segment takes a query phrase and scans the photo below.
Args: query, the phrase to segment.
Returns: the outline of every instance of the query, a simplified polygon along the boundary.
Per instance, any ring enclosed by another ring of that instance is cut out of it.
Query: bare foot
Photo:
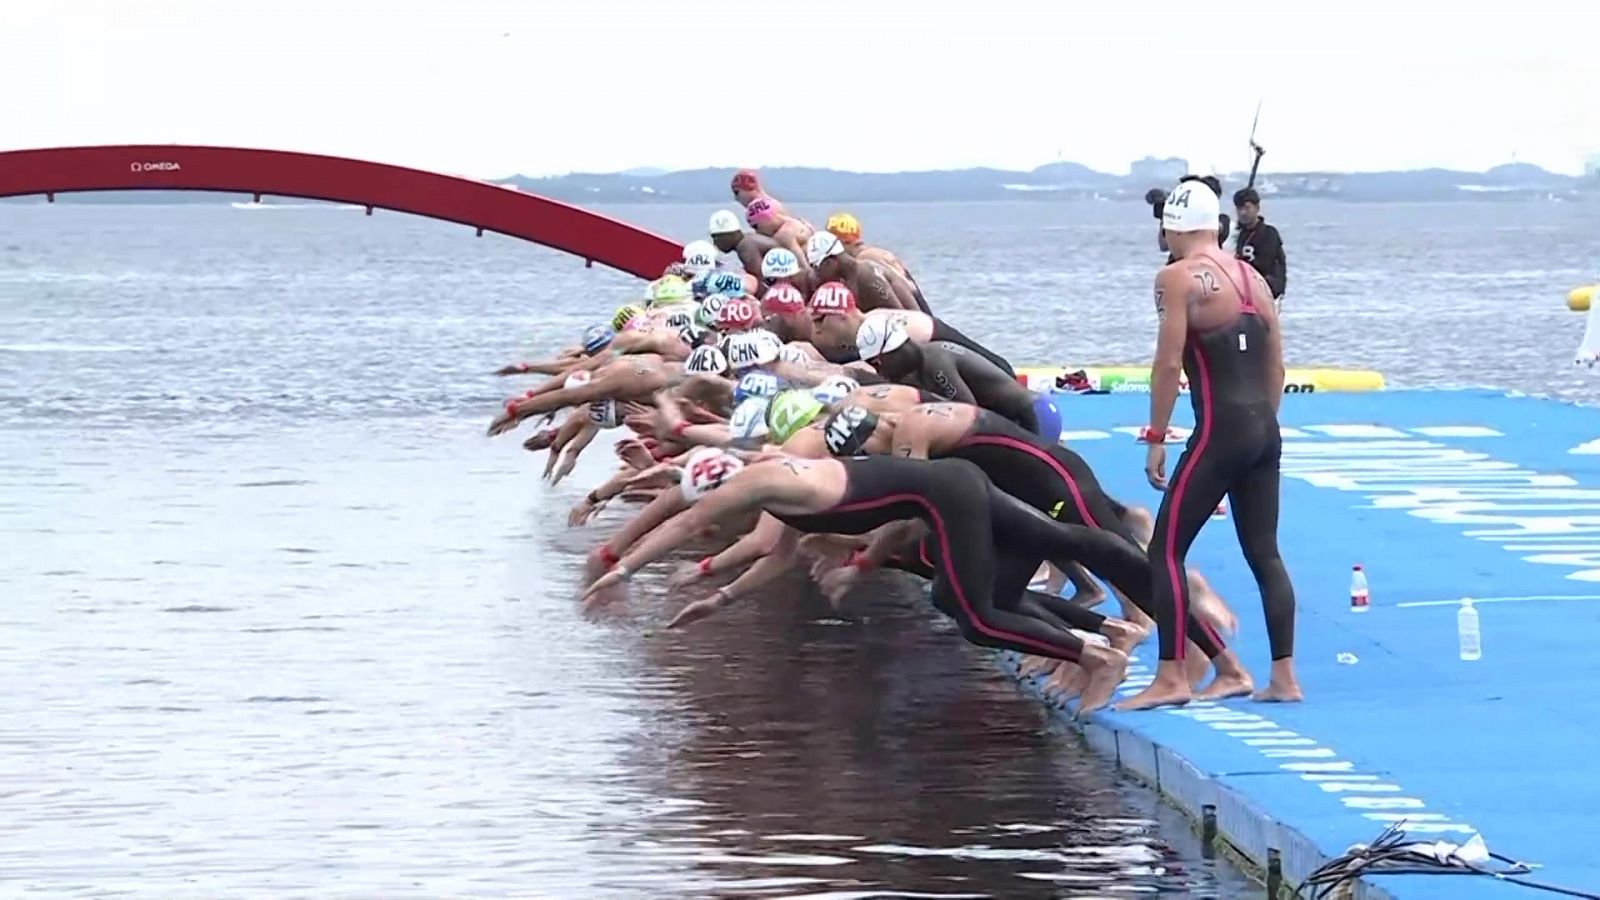
[[[1129,653],[1149,636],[1148,630],[1126,621],[1108,617],[1101,627],[1100,633],[1107,638],[1113,648],[1125,654]]]
[[[1106,705],[1125,676],[1128,663],[1127,656],[1119,651],[1108,648],[1098,648],[1085,654],[1082,660],[1083,670],[1088,674],[1076,716],[1083,718]]]
[[[1164,706],[1187,704],[1192,698],[1192,693],[1180,664],[1171,660],[1164,660],[1159,663],[1155,680],[1138,694],[1116,705],[1118,711],[1134,711],[1151,709]]]
[[[1273,661],[1269,685],[1262,691],[1254,695],[1253,699],[1262,702],[1299,702],[1303,700],[1303,693],[1295,676],[1292,657]]]
[[[1202,700],[1218,700],[1249,695],[1254,689],[1253,679],[1232,650],[1226,650],[1213,661],[1217,671],[1216,677],[1198,695]]]
[[[1051,680],[1044,687],[1045,694],[1053,699],[1063,703],[1078,696],[1082,692],[1089,676],[1080,665],[1062,661]]]
[[[1297,684],[1281,685],[1270,682],[1267,688],[1253,695],[1252,699],[1259,702],[1300,702],[1304,699],[1302,690]]]

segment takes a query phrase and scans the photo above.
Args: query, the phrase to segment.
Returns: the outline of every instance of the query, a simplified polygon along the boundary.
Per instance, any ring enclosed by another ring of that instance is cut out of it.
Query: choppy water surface
[[[550,489],[515,440],[485,441],[481,429],[510,385],[482,373],[552,346],[627,297],[635,282],[551,252],[423,220],[331,210],[0,206],[0,210],[0,684],[0,878],[9,894],[462,896],[1102,896],[1135,893],[1233,897],[1248,889],[1239,873],[1202,861],[1184,823],[1146,791],[1119,782],[890,579],[844,623],[797,583],[681,635],[657,631],[679,602],[646,575],[629,606],[586,621],[573,604],[580,555],[624,513],[569,531],[564,511],[608,470],[599,444],[568,483]],[[1561,309],[1564,291],[1590,276],[1580,206],[1355,207],[1286,203],[1279,215],[1291,249],[1290,339],[1294,361],[1377,366],[1399,383],[1478,382],[1592,398],[1591,381],[1570,369],[1582,319]],[[904,253],[940,313],[1021,362],[1138,360],[1152,343],[1150,219],[1138,207],[1009,204],[860,208],[870,235]],[[661,207],[607,211],[685,237],[695,236],[709,209]]]

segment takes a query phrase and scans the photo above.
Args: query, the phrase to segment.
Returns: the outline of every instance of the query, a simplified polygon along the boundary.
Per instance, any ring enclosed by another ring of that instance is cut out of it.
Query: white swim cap
[[[710,270],[714,265],[718,254],[714,246],[710,242],[701,240],[692,242],[683,248],[683,261],[686,266],[699,271]]]
[[[837,375],[829,378],[813,389],[813,394],[824,403],[830,405],[840,402],[861,386],[855,379],[845,376]]]
[[[728,364],[736,371],[769,364],[779,359],[783,345],[781,340],[773,333],[765,329],[754,329],[728,335],[723,342]]]
[[[589,406],[589,419],[604,429],[615,428],[619,423],[617,404],[614,399],[606,399],[591,402]]]
[[[713,346],[703,345],[695,348],[688,358],[684,361],[684,370],[691,374],[703,374],[720,375],[726,372],[729,367],[728,359],[721,350]]]
[[[686,501],[693,504],[710,491],[720,486],[740,471],[744,465],[740,459],[718,448],[702,447],[691,452],[685,461],[680,487]]]
[[[592,373],[587,370],[582,370],[570,373],[563,383],[563,388],[570,389],[582,386],[588,384],[592,378]]]
[[[761,269],[763,278],[773,279],[796,276],[800,271],[799,261],[791,251],[780,247],[774,247],[767,252],[763,259]]]
[[[768,433],[766,418],[770,398],[762,396],[751,396],[742,401],[734,410],[729,420],[730,436],[735,439],[746,439],[762,437]]]
[[[742,229],[740,218],[736,213],[722,209],[712,215],[709,222],[708,233],[713,236],[724,234],[740,233]]]
[[[856,340],[859,355],[862,361],[869,361],[903,346],[909,339],[909,334],[903,322],[896,318],[881,316],[867,318],[858,329]]]
[[[845,249],[838,237],[827,231],[816,231],[807,242],[806,255],[808,263],[814,267],[820,265],[825,259],[845,253]]]
[[[1168,196],[1163,209],[1162,222],[1163,229],[1173,232],[1219,231],[1220,202],[1215,193],[1202,181],[1181,182]]]

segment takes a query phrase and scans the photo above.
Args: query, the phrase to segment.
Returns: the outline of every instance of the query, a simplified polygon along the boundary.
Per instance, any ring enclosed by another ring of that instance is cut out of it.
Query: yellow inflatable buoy
[[[1588,311],[1599,286],[1595,285],[1590,285],[1572,289],[1567,296],[1567,306],[1569,310],[1583,312]]]

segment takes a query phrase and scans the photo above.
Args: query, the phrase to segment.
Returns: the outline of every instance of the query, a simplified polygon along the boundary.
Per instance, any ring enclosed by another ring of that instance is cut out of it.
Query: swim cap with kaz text
[[[1162,214],[1162,226],[1164,230],[1177,233],[1219,230],[1220,202],[1216,194],[1204,183],[1197,181],[1188,181],[1181,183],[1167,195]]]

